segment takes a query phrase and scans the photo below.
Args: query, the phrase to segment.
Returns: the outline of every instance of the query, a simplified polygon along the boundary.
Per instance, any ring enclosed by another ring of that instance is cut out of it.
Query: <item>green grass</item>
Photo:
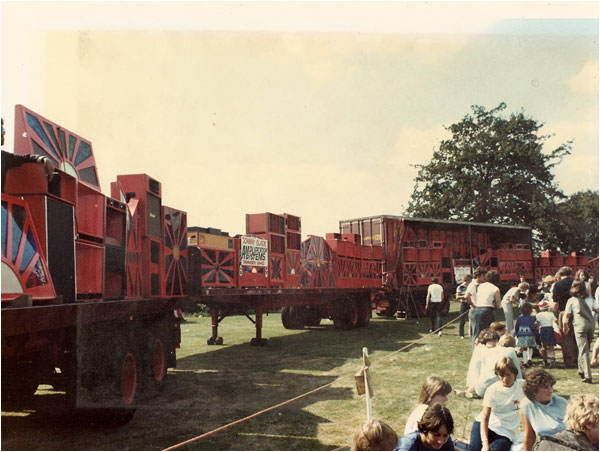
[[[373,415],[388,422],[401,433],[426,375],[437,374],[448,380],[454,388],[464,388],[466,370],[470,355],[470,340],[457,337],[458,324],[450,325],[441,337],[427,335],[429,320],[395,320],[375,317],[368,328],[345,331],[334,330],[331,322],[323,321],[322,326],[298,331],[284,330],[282,324],[278,313],[264,317],[263,337],[269,338],[267,347],[251,347],[248,342],[254,334],[254,326],[243,316],[229,317],[221,323],[220,334],[225,340],[224,346],[207,346],[206,339],[210,334],[210,318],[190,316],[182,326],[182,347],[178,352],[178,368],[169,370],[167,386],[160,397],[144,402],[129,425],[113,430],[100,430],[71,424],[51,411],[60,395],[47,390],[39,390],[36,396],[38,407],[36,411],[2,412],[2,450],[159,450],[184,441],[322,386],[330,385],[316,393],[181,448],[181,450],[331,450],[341,447],[349,447],[353,431],[366,417],[365,398],[356,394],[353,376],[362,366],[362,347],[369,348],[374,390]],[[455,419],[455,437],[468,436],[472,422],[480,407],[480,401],[467,400],[451,395],[447,404]],[[598,391],[598,387],[580,383],[575,369],[558,368],[551,371],[557,379],[556,392],[566,397],[577,393]],[[443,320],[448,321],[456,316],[457,304],[452,302],[452,313]],[[420,338],[417,344],[402,352],[396,351]],[[598,382],[598,372],[594,369],[594,380]]]

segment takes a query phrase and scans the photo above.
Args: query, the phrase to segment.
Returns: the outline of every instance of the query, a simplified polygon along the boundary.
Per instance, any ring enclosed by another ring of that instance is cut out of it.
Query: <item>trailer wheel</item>
[[[128,341],[119,341],[116,345],[115,349],[111,379],[113,384],[113,390],[119,397],[119,404],[122,409],[130,408],[134,407],[140,392],[142,371],[142,362],[139,351],[133,344]]]
[[[166,356],[167,344],[160,332],[155,333],[150,333],[148,337],[144,360],[144,367],[145,375],[144,388],[161,393],[166,383],[167,373],[167,360]]]
[[[289,329],[303,329],[306,324],[306,320],[305,309],[299,306],[283,307],[282,310],[282,321],[284,328]]]
[[[283,307],[281,313],[281,317],[282,323],[285,329],[292,329],[290,318],[290,308],[288,307]]]
[[[305,324],[306,322],[306,326],[313,327],[319,326],[322,318],[321,315],[320,311],[318,306],[307,307],[307,314]]]
[[[335,309],[335,314],[333,318],[334,324],[334,328],[339,329],[352,329],[358,327],[359,316],[359,312],[356,300],[348,299],[346,301],[337,305]]]

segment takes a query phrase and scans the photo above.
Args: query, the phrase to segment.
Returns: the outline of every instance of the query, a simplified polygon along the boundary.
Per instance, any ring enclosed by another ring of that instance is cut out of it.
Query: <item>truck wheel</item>
[[[160,393],[165,387],[167,375],[167,366],[166,353],[167,345],[161,334],[157,333],[153,334],[151,333],[148,337],[144,360],[144,375],[145,373],[144,389]]]
[[[314,306],[307,309],[306,326],[312,327],[319,326],[321,321],[321,314],[318,306]]]
[[[358,327],[365,327],[369,325],[371,316],[371,306],[369,300],[363,300],[358,303]]]
[[[335,314],[333,318],[334,324],[334,328],[339,329],[352,329],[357,327],[359,318],[359,314],[357,304],[357,302],[351,299],[348,299],[342,303],[338,304],[335,309]]]
[[[285,329],[292,329],[290,318],[290,307],[283,307],[281,313],[281,317],[282,323]]]
[[[282,307],[282,321],[284,328],[289,329],[303,329],[306,324],[305,308],[300,306]]]
[[[128,341],[118,341],[114,350],[115,350],[111,377],[113,390],[119,397],[118,408],[130,408],[134,407],[140,392],[142,373],[142,362],[139,351],[133,344]]]

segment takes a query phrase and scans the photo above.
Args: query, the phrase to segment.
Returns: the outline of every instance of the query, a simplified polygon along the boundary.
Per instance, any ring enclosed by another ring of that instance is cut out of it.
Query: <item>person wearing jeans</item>
[[[461,339],[465,337],[464,330],[465,324],[467,320],[467,311],[469,311],[470,307],[469,303],[466,300],[466,293],[468,285],[470,284],[473,278],[470,274],[464,276],[464,278],[461,284],[457,288],[456,293],[456,297],[460,304],[460,315],[461,315],[459,323],[459,335]],[[471,333],[471,331],[468,332]]]
[[[495,370],[498,380],[486,390],[483,401],[483,408],[473,425],[471,432],[470,451],[487,451],[492,450],[509,451],[520,423],[519,404],[525,397],[523,390],[523,379],[517,379],[517,368],[510,357],[503,357],[496,363]]]
[[[499,276],[496,270],[489,270],[485,276],[485,282],[482,282],[477,288],[477,293],[474,312],[475,324],[475,338],[479,335],[480,331],[489,327],[491,323],[495,320],[494,315],[494,309],[500,307],[501,300],[499,288],[495,285],[499,282]]]
[[[431,332],[432,332],[441,327],[441,309],[443,298],[443,287],[438,282],[438,277],[432,277],[432,284],[428,288],[426,303],[426,309],[430,313],[431,323]],[[438,333],[441,337],[441,329]]]

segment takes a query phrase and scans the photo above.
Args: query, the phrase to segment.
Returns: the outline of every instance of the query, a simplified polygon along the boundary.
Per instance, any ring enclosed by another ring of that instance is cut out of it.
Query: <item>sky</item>
[[[521,111],[544,124],[541,133],[555,135],[546,143],[545,151],[573,139],[572,153],[552,172],[565,194],[598,187],[598,6],[596,2],[310,2],[1,2],[1,109],[8,135],[5,149],[11,151],[15,104],[21,104],[92,142],[103,193],[110,194],[110,184],[118,174],[147,174],[162,183],[163,204],[188,212],[188,225],[219,228],[232,234],[245,233],[245,213],[284,212],[302,217],[303,236],[338,231],[338,220],[384,214],[401,216],[410,199],[417,171],[413,165],[428,163],[440,141],[449,137],[445,127],[460,121],[476,104],[491,109],[505,101],[507,114]]]

